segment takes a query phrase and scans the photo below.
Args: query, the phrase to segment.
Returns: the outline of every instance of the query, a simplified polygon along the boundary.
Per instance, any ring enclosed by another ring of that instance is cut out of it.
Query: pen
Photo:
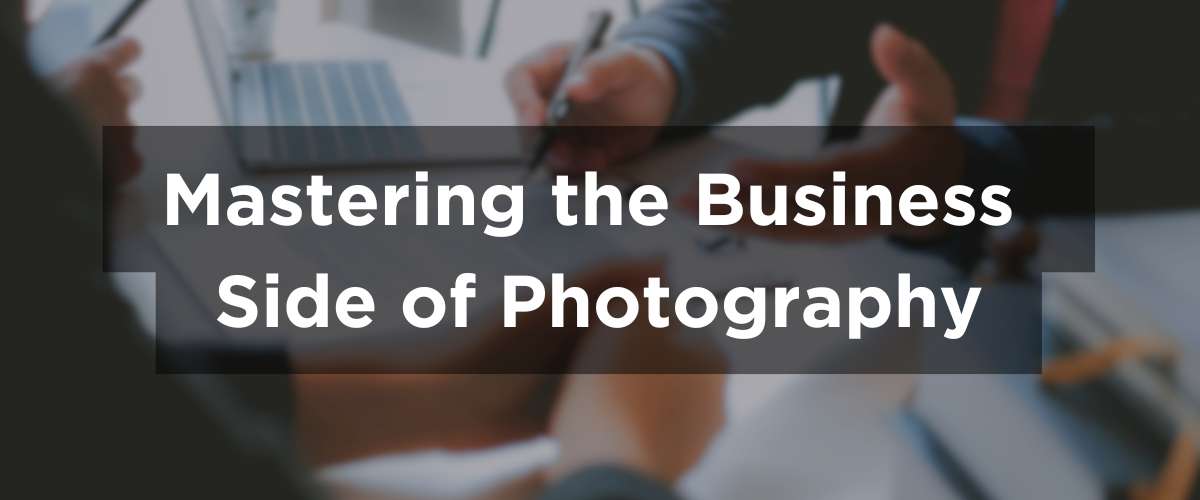
[[[572,50],[562,77],[548,103],[543,125],[527,167],[527,171],[523,183],[528,181],[536,172],[550,148],[557,134],[560,125],[570,113],[571,107],[566,90],[566,83],[577,70],[585,58],[599,48],[612,21],[612,13],[604,8],[589,14],[582,38]]]

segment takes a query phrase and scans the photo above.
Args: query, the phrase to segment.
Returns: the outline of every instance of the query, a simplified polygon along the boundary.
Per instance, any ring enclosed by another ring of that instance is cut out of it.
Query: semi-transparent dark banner
[[[364,128],[360,127],[149,127],[105,130],[108,137],[135,135],[145,170],[133,185],[107,190],[105,271],[155,273],[153,309],[159,372],[484,373],[612,372],[839,373],[1038,373],[1042,367],[1042,272],[1092,272],[1096,205],[1096,133],[1091,127],[959,127],[830,129],[817,127],[613,128],[571,127],[552,134],[544,160],[531,167],[529,160],[548,131],[507,127]],[[105,169],[123,168],[123,154],[106,154]]]

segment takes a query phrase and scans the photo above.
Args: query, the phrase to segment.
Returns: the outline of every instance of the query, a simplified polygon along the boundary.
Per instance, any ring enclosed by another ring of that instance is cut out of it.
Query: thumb
[[[625,46],[613,46],[604,49],[585,60],[575,75],[568,76],[567,89],[568,97],[574,101],[583,102],[591,102],[626,86],[636,78],[640,62],[635,52]]]
[[[953,121],[956,105],[953,82],[943,67],[924,45],[903,33],[892,25],[884,23],[877,27],[872,34],[870,46],[872,59],[878,71],[896,92],[903,115],[913,118],[920,125],[948,125]]]
[[[120,72],[139,58],[141,54],[142,50],[140,43],[136,40],[131,38],[117,38],[105,42],[95,48],[93,54],[97,61],[103,64],[114,72]]]

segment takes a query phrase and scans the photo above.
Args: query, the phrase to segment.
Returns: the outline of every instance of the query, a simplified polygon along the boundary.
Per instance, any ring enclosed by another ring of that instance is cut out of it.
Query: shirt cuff
[[[676,88],[676,94],[669,120],[667,125],[682,125],[693,103],[695,90],[690,66],[684,54],[679,48],[667,41],[647,36],[632,36],[621,38],[622,42],[653,50],[664,58],[675,74]]]
[[[989,185],[1004,185],[1018,193],[1025,170],[1026,157],[1021,142],[1008,126],[984,119],[969,117],[958,117],[956,121],[956,129],[964,144],[966,152],[963,184],[972,188],[978,193]],[[930,240],[918,240],[895,236],[890,238],[893,243],[907,249],[938,255],[962,272],[969,273],[976,268],[985,255],[986,227],[977,222],[965,227],[953,229],[941,237]]]
[[[606,465],[585,468],[565,478],[556,484],[551,486],[538,497],[541,500],[678,500],[679,496],[665,484],[622,467]]]
[[[972,117],[958,117],[954,123],[967,148],[966,168],[964,184],[979,190],[991,185],[1003,185],[1015,189],[1019,186],[1020,179],[1024,176],[1027,160],[1024,148],[1020,140],[1010,127],[990,120]]]

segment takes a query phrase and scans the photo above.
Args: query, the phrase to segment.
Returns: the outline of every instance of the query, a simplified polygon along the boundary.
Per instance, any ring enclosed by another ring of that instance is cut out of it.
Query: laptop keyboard
[[[321,62],[269,62],[255,65],[265,98],[268,123],[279,127],[272,138],[273,157],[285,159],[289,162],[330,162],[381,161],[397,157],[400,151],[413,152],[421,147],[414,130],[407,128],[388,128],[410,125],[411,121],[386,63],[381,61],[325,61]]]

